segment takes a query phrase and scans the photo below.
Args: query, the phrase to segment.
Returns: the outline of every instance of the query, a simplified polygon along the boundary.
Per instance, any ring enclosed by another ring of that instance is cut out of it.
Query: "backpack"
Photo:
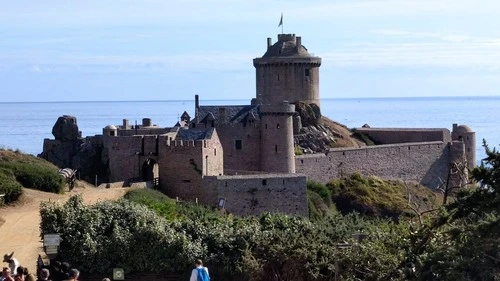
[[[200,267],[198,268],[197,269],[197,281],[210,281],[210,278],[208,273],[205,267]]]

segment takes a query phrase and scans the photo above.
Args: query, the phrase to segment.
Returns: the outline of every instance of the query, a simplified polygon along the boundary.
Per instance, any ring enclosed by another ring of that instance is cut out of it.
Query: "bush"
[[[20,196],[22,195],[23,191],[22,185],[17,182],[14,175],[11,171],[0,167],[0,194],[4,194],[3,203],[8,204],[17,201]],[[0,198],[0,205],[2,202]]]
[[[186,270],[191,267],[195,258],[206,256],[206,248],[200,245],[199,241],[191,239],[185,233],[176,231],[172,225],[160,217],[153,211],[143,206],[125,200],[101,202],[91,206],[85,206],[80,196],[73,196],[63,205],[58,205],[53,202],[44,202],[41,206],[41,233],[59,233],[61,237],[60,252],[61,258],[79,267],[82,271],[90,273],[107,273],[110,268],[117,267],[124,268],[126,272],[137,271],[144,271],[155,272],[166,271],[173,272]]]

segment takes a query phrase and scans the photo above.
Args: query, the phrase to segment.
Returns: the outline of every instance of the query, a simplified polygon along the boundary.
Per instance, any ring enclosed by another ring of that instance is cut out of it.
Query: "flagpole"
[[[284,34],[283,31],[284,26],[283,23],[283,13],[281,13],[280,21],[278,27],[281,26],[282,30],[282,34]]]

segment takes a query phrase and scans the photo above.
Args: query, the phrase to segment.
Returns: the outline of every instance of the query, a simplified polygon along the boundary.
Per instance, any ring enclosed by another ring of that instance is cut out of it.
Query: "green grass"
[[[24,154],[17,150],[10,150],[0,149],[0,194],[5,194],[4,200],[6,204],[16,201],[21,196],[23,187],[32,188],[48,192],[61,193],[64,187],[63,178],[57,172],[57,167],[50,163],[44,160],[28,154]]]
[[[396,181],[383,180],[375,176],[367,177],[357,173],[348,178],[330,180],[326,185],[314,182],[308,182],[308,197],[310,214],[312,219],[326,213],[326,210],[338,211],[344,214],[355,212],[369,216],[377,217],[398,218],[402,216],[410,217],[416,214],[408,206],[408,194],[411,194],[412,206],[417,205],[420,211],[429,210],[438,207],[440,200],[440,196],[425,187],[413,184],[406,184]]]
[[[138,189],[129,191],[125,194],[124,198],[130,201],[147,206],[149,208],[154,210],[161,216],[171,220],[188,218],[199,219],[215,219],[219,217],[219,214],[207,207],[190,202],[176,202],[176,200],[170,198],[164,194],[158,191],[150,189]]]

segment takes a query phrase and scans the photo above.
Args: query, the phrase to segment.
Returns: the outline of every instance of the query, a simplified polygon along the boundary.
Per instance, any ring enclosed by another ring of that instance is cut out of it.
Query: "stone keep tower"
[[[476,144],[476,138],[475,133],[472,129],[465,125],[453,124],[453,127],[451,136],[453,141],[463,141],[465,148],[465,157],[467,161],[467,166],[470,170],[476,166],[476,150],[475,152]]]
[[[293,135],[293,115],[295,112],[295,105],[290,105],[287,101],[280,104],[272,105],[262,105],[259,107],[261,120],[261,170],[265,172],[290,173],[295,173],[295,161]]]
[[[295,34],[278,34],[278,41],[273,45],[270,37],[267,40],[267,52],[260,58],[256,58],[252,61],[256,69],[256,99],[258,104],[272,104],[276,105],[286,101],[293,103],[300,101],[308,103],[314,103],[320,107],[319,88],[319,68],[321,64],[321,58],[312,56],[301,43],[301,37],[295,36]]]

